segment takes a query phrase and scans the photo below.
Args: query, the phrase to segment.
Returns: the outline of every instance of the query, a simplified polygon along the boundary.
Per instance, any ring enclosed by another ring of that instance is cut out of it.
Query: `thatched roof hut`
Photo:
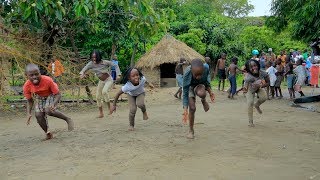
[[[165,35],[161,40],[161,41],[154,46],[151,51],[142,56],[136,64],[136,67],[142,70],[149,81],[153,83],[158,86],[175,86],[175,65],[179,62],[180,58],[185,58],[189,63],[193,59],[198,58],[204,60],[203,56],[188,46],[184,43],[176,39],[170,35]],[[151,81],[150,80],[151,77]]]

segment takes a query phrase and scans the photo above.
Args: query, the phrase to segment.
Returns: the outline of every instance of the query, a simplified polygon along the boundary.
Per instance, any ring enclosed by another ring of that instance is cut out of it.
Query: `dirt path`
[[[319,113],[311,112],[289,106],[289,100],[277,100],[267,101],[262,107],[265,113],[261,116],[255,113],[256,128],[247,127],[246,101],[242,95],[237,96],[237,100],[228,100],[225,93],[217,93],[217,100],[208,113],[204,113],[199,103],[197,107],[195,131],[196,139],[192,140],[185,139],[188,127],[181,124],[181,103],[171,97],[175,89],[168,89],[158,90],[147,95],[147,104],[150,120],[142,121],[142,114],[139,110],[136,117],[136,132],[128,132],[128,109],[126,103],[121,103],[116,114],[100,119],[96,119],[96,109],[91,106],[85,111],[68,113],[75,120],[76,128],[73,132],[66,131],[66,124],[61,120],[50,118],[49,123],[55,138],[49,141],[41,141],[44,137],[34,118],[30,127],[25,126],[25,117],[0,118],[0,179],[71,179],[90,179],[94,178],[143,179],[241,179],[245,180],[252,179],[266,180],[275,179],[287,180],[320,179],[320,122]],[[319,109],[319,104],[313,104]]]

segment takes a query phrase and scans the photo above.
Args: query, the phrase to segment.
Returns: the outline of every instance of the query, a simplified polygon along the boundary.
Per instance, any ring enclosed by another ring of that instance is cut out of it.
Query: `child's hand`
[[[27,120],[26,124],[29,125],[31,120],[32,115],[30,114],[27,115]]]
[[[56,110],[56,106],[55,105],[51,105],[53,106],[50,106],[50,111],[52,112]]]
[[[109,112],[110,115],[114,112],[116,111],[116,106],[112,105],[110,108],[110,114]]]
[[[183,120],[183,124],[187,124],[188,118],[188,109],[185,108],[184,110],[183,117],[182,122]]]
[[[210,96],[211,102],[214,103],[215,97],[214,93],[212,92],[211,91]]]

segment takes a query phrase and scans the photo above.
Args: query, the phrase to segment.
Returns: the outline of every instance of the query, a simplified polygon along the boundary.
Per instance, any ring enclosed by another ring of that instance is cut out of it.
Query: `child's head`
[[[281,63],[281,58],[278,58],[276,61],[276,65],[280,65]]]
[[[272,66],[272,62],[271,61],[267,61],[265,65],[267,69],[268,68]]]
[[[303,61],[301,58],[299,59],[298,59],[296,63],[298,66],[301,65],[302,65]]]
[[[139,81],[143,75],[140,70],[139,70],[135,68],[130,68],[123,74],[125,74],[122,81],[124,81],[121,83],[127,83],[129,80],[132,84],[137,85],[139,84]]]
[[[203,63],[201,59],[195,59],[191,61],[191,72],[194,78],[198,80],[200,80],[202,77],[204,71],[204,67]]]
[[[205,57],[205,61],[208,65],[211,61],[210,57],[206,56],[208,57]]]
[[[257,60],[253,59],[251,59],[247,61],[245,65],[246,67],[247,72],[253,75],[253,76],[257,76],[255,77],[259,76],[260,68],[260,64]]]
[[[291,61],[291,56],[289,55],[287,55],[286,58],[285,62],[286,60],[286,64],[290,63]]]
[[[93,50],[90,55],[90,59],[94,62],[92,63],[98,64],[102,61],[102,57],[100,51],[96,50]]]
[[[38,85],[40,81],[41,77],[40,71],[38,66],[35,64],[28,64],[25,69],[25,74],[31,83],[35,85]]]
[[[186,62],[186,59],[182,57],[180,59],[180,63],[182,63]]]
[[[222,59],[226,59],[226,55],[227,57],[226,53],[221,53],[221,57]]]
[[[237,57],[233,57],[231,60],[231,62],[235,64],[236,66],[238,62],[238,58]]]

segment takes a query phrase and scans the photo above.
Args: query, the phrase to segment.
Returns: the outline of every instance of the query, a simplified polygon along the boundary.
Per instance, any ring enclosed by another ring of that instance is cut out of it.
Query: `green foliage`
[[[288,1],[278,0],[274,0],[272,4],[272,11],[274,16],[270,17],[267,23],[268,23],[269,27],[273,27],[277,32],[283,31],[286,27],[292,23],[292,33],[293,37],[299,40],[303,40],[305,42],[309,42],[319,37],[320,37],[320,30],[319,32],[320,25],[320,21],[319,17],[320,13],[320,1],[316,0],[292,0]]]
[[[184,42],[189,46],[196,50],[197,51],[202,54],[204,54],[206,50],[206,43],[205,45],[202,41],[203,37],[205,31],[201,29],[190,29],[188,32],[177,36],[178,39]]]

